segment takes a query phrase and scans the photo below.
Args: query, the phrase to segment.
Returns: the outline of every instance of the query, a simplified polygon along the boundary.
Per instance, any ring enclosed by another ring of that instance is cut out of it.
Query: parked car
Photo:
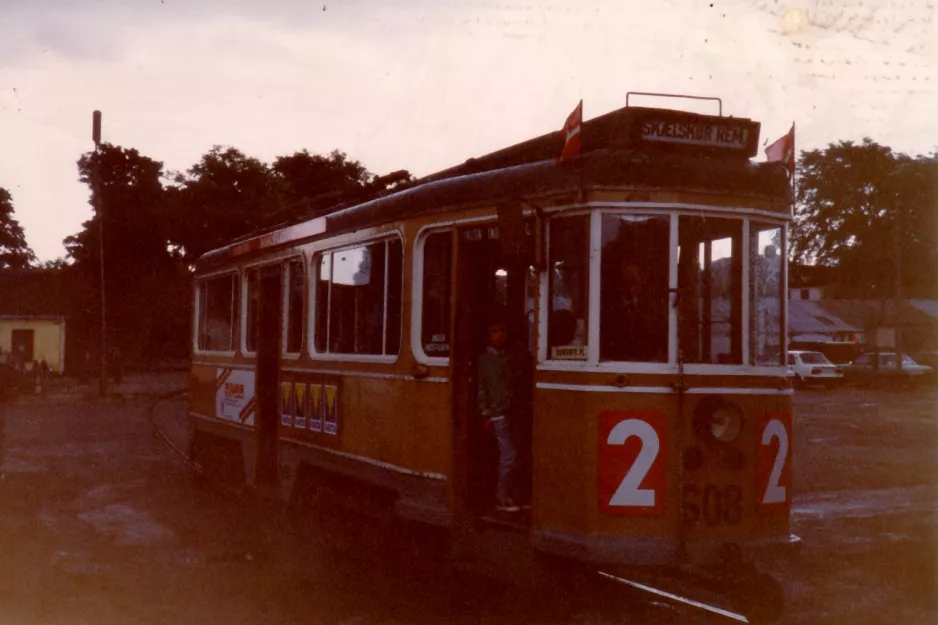
[[[874,353],[868,353],[860,356],[844,368],[846,380],[856,383],[888,382],[911,385],[922,382],[932,373],[932,368],[918,364],[906,354],[902,354],[902,361],[901,370],[897,365],[897,356],[895,352],[880,352],[878,356]]]
[[[913,358],[918,364],[930,367],[931,371],[924,376],[928,382],[933,384],[938,382],[938,355],[938,351],[931,351],[929,352],[919,352],[915,354]]]
[[[843,377],[843,367],[834,364],[822,353],[818,351],[804,351],[797,350],[788,352],[788,371],[794,374],[794,381],[797,386],[802,386],[810,384],[820,384],[830,388],[841,382]]]

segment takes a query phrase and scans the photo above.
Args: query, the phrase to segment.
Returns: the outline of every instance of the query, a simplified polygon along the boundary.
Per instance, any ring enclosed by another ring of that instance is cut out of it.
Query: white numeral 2
[[[658,455],[660,445],[658,435],[652,426],[643,420],[635,419],[627,419],[617,424],[611,431],[606,442],[611,445],[623,445],[630,436],[638,436],[641,441],[642,447],[635,461],[623,479],[609,502],[609,506],[654,506],[656,493],[654,489],[643,489],[639,487]]]
[[[785,461],[787,457],[789,443],[786,429],[783,423],[777,419],[771,419],[763,431],[761,442],[763,446],[770,445],[773,438],[778,438],[779,445],[774,464],[761,502],[765,504],[778,503],[784,503],[787,499],[786,488],[779,484]]]

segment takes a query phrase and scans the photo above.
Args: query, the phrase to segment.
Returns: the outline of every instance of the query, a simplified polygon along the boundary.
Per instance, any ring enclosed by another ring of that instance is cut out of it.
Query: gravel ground
[[[150,411],[154,398],[185,386],[185,373],[130,376],[103,401],[96,397],[97,385],[79,387],[63,384],[41,397],[25,397],[1,407],[3,419],[0,543],[6,565],[0,569],[0,623],[333,623],[363,625],[374,623],[570,623],[583,624],[716,622],[662,607],[627,605],[609,597],[535,597],[454,573],[427,537],[406,536],[401,526],[367,523],[344,515],[288,514],[200,483],[154,433],[154,423],[175,446],[186,448],[185,396],[169,398]],[[781,579],[790,602],[783,623],[938,623],[936,530],[938,526],[938,394],[933,390],[898,392],[846,390],[806,391],[796,395],[793,529],[805,540],[800,558],[773,563],[772,572]]]

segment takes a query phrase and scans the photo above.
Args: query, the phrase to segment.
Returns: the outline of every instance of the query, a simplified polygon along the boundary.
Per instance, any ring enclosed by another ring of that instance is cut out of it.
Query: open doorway
[[[531,451],[532,395],[531,391],[534,347],[534,272],[527,254],[506,253],[507,246],[499,239],[499,228],[493,225],[464,228],[457,231],[456,286],[455,290],[456,310],[453,351],[454,425],[454,475],[455,511],[470,518],[488,515],[494,511],[499,460],[496,426],[479,412],[480,358],[489,345],[489,327],[495,319],[504,322],[508,331],[504,349],[512,353],[518,364],[516,380],[511,391],[515,398],[508,425],[516,452],[513,474],[507,483],[510,497],[518,503],[530,503],[531,487],[530,461]],[[514,517],[523,522],[528,516],[521,512]]]
[[[283,297],[282,270],[279,264],[261,268],[258,276],[257,319],[254,330],[256,338],[257,354],[256,392],[258,401],[258,410],[256,423],[257,443],[257,459],[255,473],[255,484],[259,486],[275,486],[278,478],[278,443],[280,416],[279,403],[279,388]]]

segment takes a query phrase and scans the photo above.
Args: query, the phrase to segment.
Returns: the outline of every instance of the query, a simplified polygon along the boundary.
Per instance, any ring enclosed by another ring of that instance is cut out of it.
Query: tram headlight
[[[725,443],[731,443],[737,438],[742,428],[743,419],[741,408],[716,397],[709,397],[701,401],[694,413],[693,426],[696,436],[706,441],[719,441]]]
[[[724,442],[732,442],[738,435],[741,429],[742,423],[741,415],[739,409],[734,410],[735,406],[724,405],[717,408],[712,414],[710,420],[710,431],[715,438]]]

